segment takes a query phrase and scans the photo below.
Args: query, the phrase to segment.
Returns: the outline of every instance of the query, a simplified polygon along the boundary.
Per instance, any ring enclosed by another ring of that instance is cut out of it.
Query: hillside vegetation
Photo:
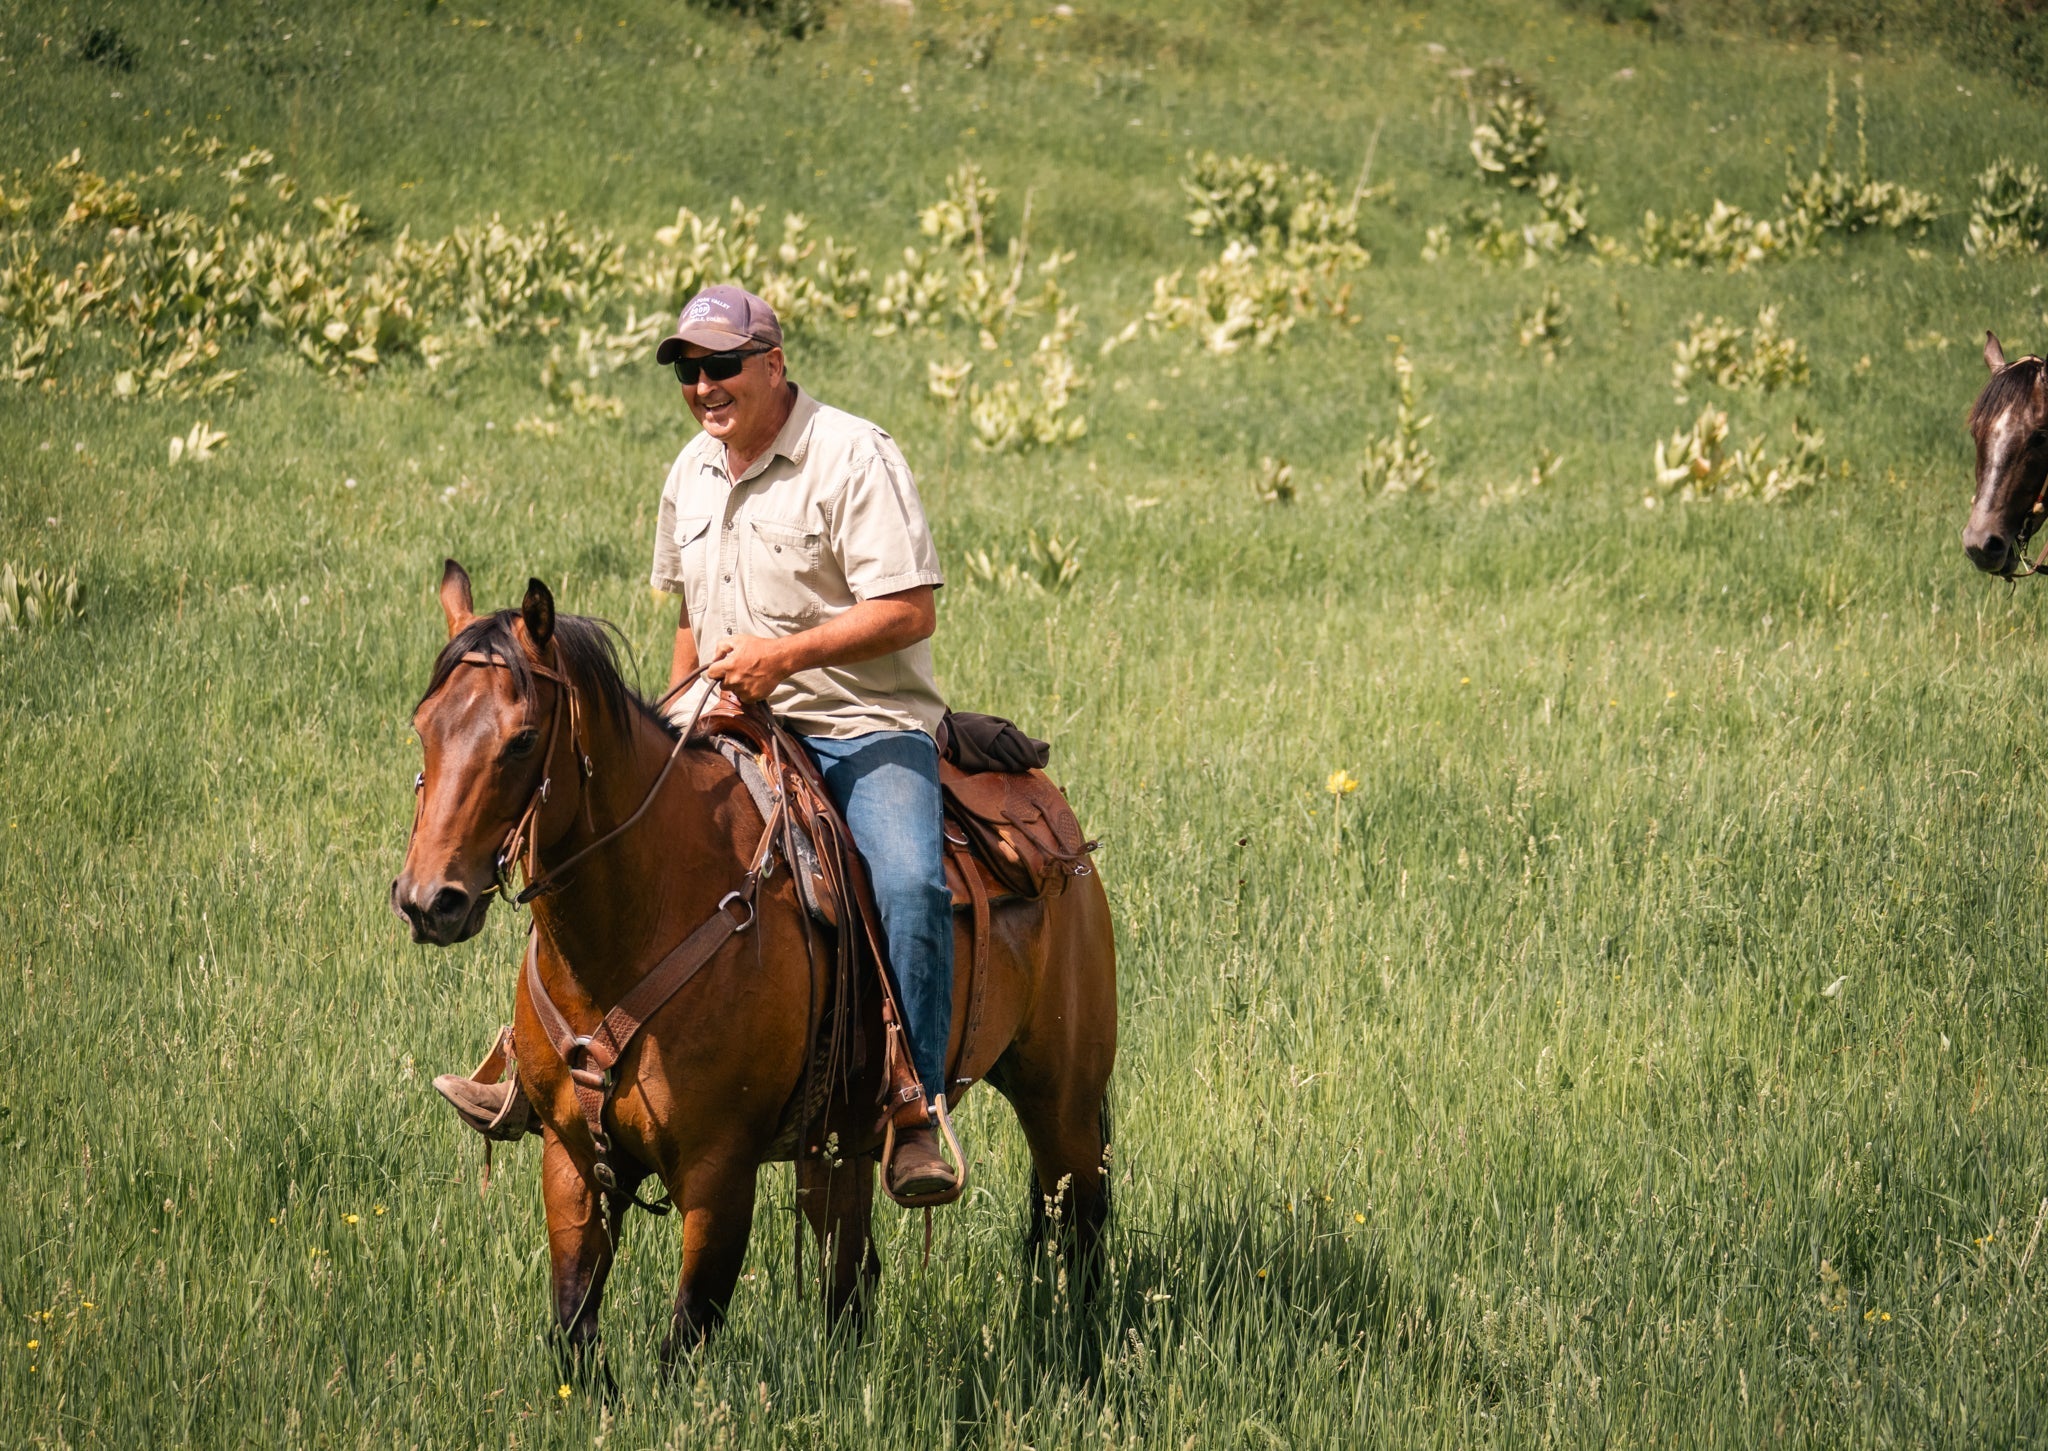
[[[1418,9],[1294,0],[1016,4],[248,3],[179,8],[0,2],[0,1130],[10,1201],[0,1220],[0,1428],[22,1445],[1094,1446],[2008,1444],[2041,1434],[2048,1172],[2042,599],[1974,576],[1959,551],[1984,329],[2016,356],[2048,340],[2048,123],[2025,5],[1946,31],[1937,12],[1466,3]],[[967,1102],[975,1190],[935,1226],[883,1210],[885,1280],[865,1339],[833,1338],[790,1268],[790,1171],[769,1169],[729,1333],[664,1390],[653,1369],[678,1267],[673,1221],[633,1223],[605,1310],[617,1403],[556,1379],[533,1147],[506,1151],[480,1201],[477,1151],[427,1083],[478,1058],[508,1011],[522,927],[507,911],[458,949],[413,948],[386,908],[420,756],[406,724],[442,632],[432,589],[451,554],[499,606],[540,575],[567,610],[614,619],[658,690],[676,610],[645,583],[659,481],[691,424],[650,346],[689,289],[731,275],[769,292],[790,322],[793,375],[896,435],[917,472],[948,574],[935,653],[950,698],[1049,736],[1115,904],[1122,1001],[1110,1286],[1092,1308],[1023,1248],[1025,1154],[999,1099]]]

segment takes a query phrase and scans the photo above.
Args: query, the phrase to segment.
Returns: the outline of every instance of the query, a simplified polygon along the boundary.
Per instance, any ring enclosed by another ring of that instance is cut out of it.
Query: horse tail
[[[1098,1130],[1101,1143],[1102,1166],[1100,1184],[1100,1193],[1103,1219],[1107,1219],[1113,1209],[1113,1108],[1114,1078],[1105,1085],[1098,1111]]]

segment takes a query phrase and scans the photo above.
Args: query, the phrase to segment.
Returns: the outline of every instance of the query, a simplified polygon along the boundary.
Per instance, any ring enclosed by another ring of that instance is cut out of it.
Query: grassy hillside
[[[1998,1444],[2040,1435],[2048,1112],[2043,1106],[2042,601],[1972,576],[1958,549],[1983,328],[2018,354],[2048,338],[2048,259],[1970,249],[1977,176],[2048,123],[2041,96],[1908,43],[1865,50],[1527,6],[1361,7],[1281,0],[1051,9],[849,4],[809,37],[788,0],[760,22],[673,4],[51,5],[0,3],[0,350],[0,562],[78,581],[78,604],[0,638],[0,1125],[12,1205],[0,1219],[0,1427],[27,1445],[712,1445]],[[538,573],[569,609],[617,620],[658,687],[675,610],[644,582],[658,483],[690,423],[635,325],[671,306],[686,256],[733,258],[732,197],[763,209],[752,268],[806,284],[794,375],[894,432],[918,472],[949,576],[936,655],[950,697],[1050,735],[1116,905],[1123,1007],[1111,1292],[1087,1311],[1022,1251],[1024,1153],[1000,1101],[969,1100],[976,1183],[920,1266],[918,1224],[885,1210],[885,1284],[868,1339],[833,1342],[789,1272],[790,1177],[770,1170],[731,1332],[664,1393],[652,1374],[678,1258],[669,1223],[634,1223],[606,1312],[623,1399],[608,1411],[553,1376],[532,1147],[501,1156],[498,1189],[477,1201],[476,1152],[426,1082],[476,1058],[509,1011],[517,922],[447,952],[410,947],[383,902],[402,851],[418,749],[405,725],[441,632],[431,588],[452,553],[498,605]],[[1926,225],[1802,225],[1782,196],[1821,165],[1831,76],[1839,101],[1832,168],[1938,197]],[[1183,180],[1207,153],[1290,163],[1244,195],[1286,202],[1254,257],[1190,228]],[[1707,409],[1729,414],[1719,483],[1804,461],[1783,500],[1687,501],[1654,478],[1653,449]],[[1656,259],[1643,215],[1710,214],[1717,198],[1772,226],[1691,267]],[[1547,155],[1513,186],[1474,164],[1473,129],[1513,100],[1544,113]],[[1710,359],[1674,388],[1675,347],[1718,318],[1750,332]],[[943,206],[967,162],[998,195],[951,245]],[[1539,176],[1583,188],[1581,230],[1545,233]],[[1417,488],[1367,488],[1363,464],[1403,439]],[[1757,362],[1761,310],[1796,352]],[[951,291],[916,322],[914,293],[918,269]],[[1419,390],[1401,434],[1396,350]]]

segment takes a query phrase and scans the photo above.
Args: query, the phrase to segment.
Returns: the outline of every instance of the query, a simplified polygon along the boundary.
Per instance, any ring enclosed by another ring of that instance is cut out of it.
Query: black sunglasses
[[[694,386],[701,375],[714,381],[728,380],[742,371],[745,359],[772,351],[768,346],[749,349],[714,352],[698,357],[679,357],[673,360],[675,375],[683,386]]]

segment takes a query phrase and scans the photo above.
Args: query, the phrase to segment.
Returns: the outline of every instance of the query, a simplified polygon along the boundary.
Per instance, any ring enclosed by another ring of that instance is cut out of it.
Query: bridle
[[[2023,571],[2013,571],[2004,576],[2007,582],[2016,584],[2019,580],[2032,578],[2044,573],[2044,566],[2048,566],[2048,541],[2044,541],[2043,545]],[[2043,486],[2027,516],[2032,526],[2027,531],[2028,541],[2038,527],[2038,522],[2048,506],[2048,472],[2044,472]]]
[[[639,806],[625,819],[548,871],[540,869],[535,821],[552,792],[552,765],[563,716],[568,717],[570,745],[579,785],[588,782],[596,772],[584,745],[583,714],[578,688],[566,675],[533,659],[523,662],[528,672],[556,685],[555,698],[541,750],[540,778],[494,856],[494,892],[520,907],[559,889],[579,864],[634,826],[650,808],[676,764],[705,704],[701,699]],[[513,663],[497,652],[468,651],[455,664],[514,671]],[[653,707],[658,711],[705,675],[701,666],[665,694]],[[415,775],[415,833],[423,806],[424,770]],[[510,873],[523,859],[526,886],[514,892]]]

